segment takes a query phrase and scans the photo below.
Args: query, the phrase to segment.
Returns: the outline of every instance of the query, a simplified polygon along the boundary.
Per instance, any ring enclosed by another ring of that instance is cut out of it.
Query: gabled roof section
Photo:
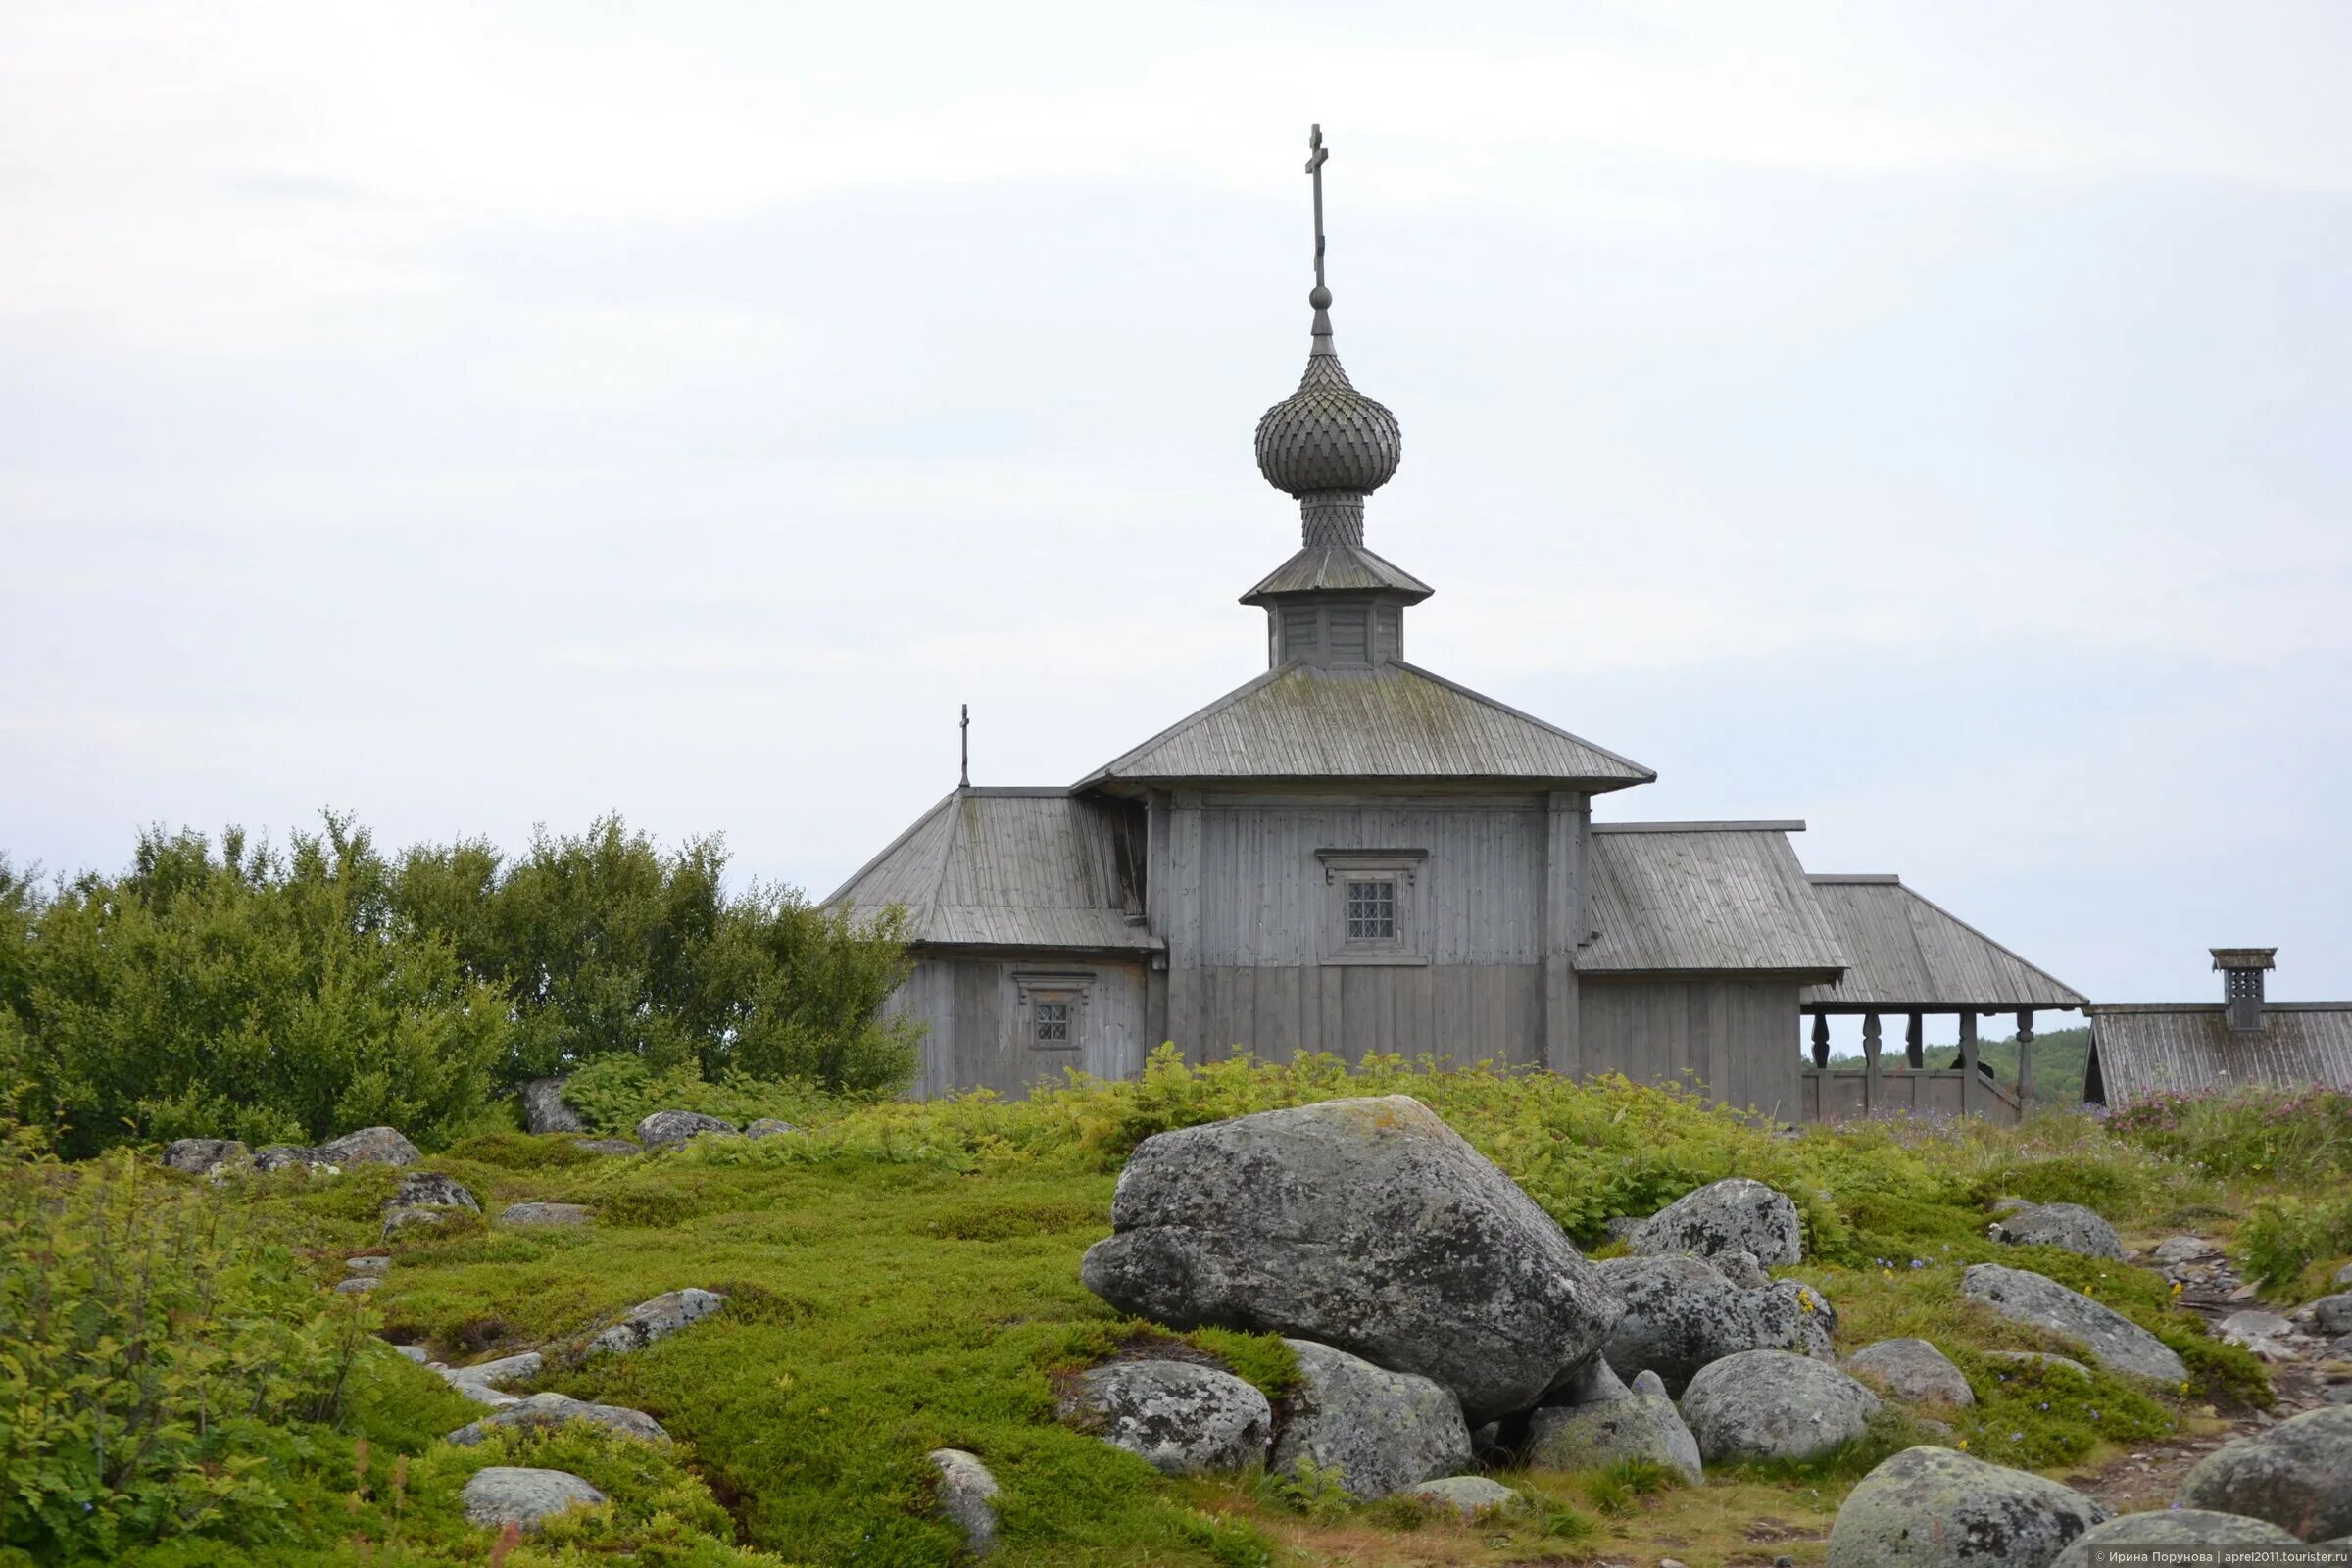
[[[1786,835],[1802,822],[1733,822],[1593,824],[1592,924],[1599,934],[1576,955],[1579,974],[1685,974],[1754,971],[1820,979],[1835,976],[1847,961]]]
[[[2091,1005],[2092,1036],[2089,1096],[2119,1110],[2152,1096],[2248,1084],[2293,1089],[2313,1086],[2352,1091],[2352,1003],[2265,1003],[2260,1029],[2241,1033],[2230,1030],[2221,1004]]]
[[[1399,595],[1412,604],[1432,596],[1434,589],[1361,545],[1310,545],[1300,550],[1242,597],[1241,604],[1257,605],[1277,596],[1309,592],[1384,592]]]
[[[1414,665],[1395,661],[1369,669],[1330,669],[1294,662],[1276,666],[1082,779],[1076,789],[1148,781],[1304,781],[1342,778],[1370,781],[1513,781],[1604,791],[1654,780],[1655,771]]]
[[[1807,988],[1803,1004],[1838,1008],[1941,1011],[1961,1009],[2081,1008],[2085,997],[1905,886],[1893,875],[1816,875],[1811,878],[1816,896],[1850,959],[1847,973],[1838,983]]]
[[[1058,789],[964,789],[950,794],[825,902],[868,917],[895,904],[907,909],[913,942],[942,945],[1099,951],[1152,951],[1161,945],[1143,924],[1126,918],[1117,838],[1121,806],[1082,799]]]

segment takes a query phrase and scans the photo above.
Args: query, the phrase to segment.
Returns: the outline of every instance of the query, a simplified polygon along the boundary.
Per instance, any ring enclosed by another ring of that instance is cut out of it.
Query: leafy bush
[[[840,1110],[831,1098],[806,1082],[762,1080],[735,1070],[717,1082],[705,1081],[700,1065],[691,1059],[662,1070],[632,1056],[609,1056],[592,1061],[567,1078],[564,1097],[592,1130],[610,1136],[628,1136],[644,1116],[658,1109],[687,1109],[744,1125],[765,1116],[801,1125]]]
[[[2272,1287],[2295,1287],[2298,1294],[2317,1295],[2319,1282],[2305,1278],[2314,1264],[2352,1254],[2352,1195],[2301,1198],[2281,1195],[2261,1200],[2239,1231],[2239,1244],[2245,1260],[2259,1282]]]
[[[280,1533],[281,1480],[302,1446],[301,1433],[339,1416],[349,1373],[370,1339],[371,1318],[359,1298],[320,1295],[285,1246],[257,1229],[243,1206],[197,1186],[152,1173],[122,1151],[72,1170],[28,1152],[18,1140],[0,1162],[0,1542],[45,1559],[111,1555],[127,1543],[198,1532],[242,1541]]]
[[[2255,1086],[2235,1086],[2196,1095],[2168,1094],[2151,1097],[2106,1119],[2112,1135],[2221,1176],[2265,1176],[2286,1182],[2330,1183],[2352,1174],[2352,1093],[2310,1087],[2291,1091]]]

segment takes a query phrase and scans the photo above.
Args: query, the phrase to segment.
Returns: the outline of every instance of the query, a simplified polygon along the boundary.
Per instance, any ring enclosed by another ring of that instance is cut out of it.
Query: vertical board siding
[[[1147,1027],[1148,977],[1142,964],[1049,958],[1013,962],[975,958],[923,958],[882,1007],[885,1018],[913,1017],[924,1025],[917,1076],[909,1091],[914,1098],[929,1098],[964,1089],[985,1087],[1020,1099],[1039,1081],[1058,1081],[1067,1067],[1113,1080],[1136,1076],[1152,1045]],[[1091,975],[1079,1012],[1077,1050],[1037,1049],[1026,1036],[1027,1019],[1013,976],[1044,972]]]
[[[1401,966],[1221,967],[1200,971],[1202,1000],[1197,1036],[1178,1039],[1193,1059],[1222,1059],[1241,1050],[1281,1061],[1300,1051],[1325,1052],[1354,1062],[1370,1054],[1435,1055],[1465,1065],[1482,1059],[1530,1064],[1543,1060],[1544,967],[1529,964],[1501,966]]]
[[[1643,1083],[1693,1078],[1714,1099],[1788,1121],[1801,1114],[1799,1060],[1788,1048],[1788,1022],[1796,1013],[1795,982],[1702,980],[1587,982],[1581,987],[1580,1017],[1584,1070],[1591,1074],[1617,1072]]]

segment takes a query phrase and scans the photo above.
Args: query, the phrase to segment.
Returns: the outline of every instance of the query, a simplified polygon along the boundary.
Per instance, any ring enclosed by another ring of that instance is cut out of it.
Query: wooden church
[[[2029,1054],[2034,1010],[2082,1007],[2083,997],[1903,887],[1894,877],[1811,876],[1797,860],[1789,821],[1652,822],[1596,819],[1596,803],[1655,779],[1652,769],[1410,662],[1408,612],[1434,589],[1366,546],[1366,499],[1396,472],[1401,432],[1390,409],[1354,389],[1336,353],[1324,276],[1319,132],[1313,147],[1316,243],[1310,348],[1300,384],[1257,422],[1258,469],[1299,505],[1302,545],[1241,598],[1265,612],[1268,670],[1065,786],[956,789],[827,901],[866,915],[899,906],[911,923],[913,972],[888,1005],[925,1025],[918,1094],[984,1086],[1013,1095],[1067,1070],[1125,1077],[1163,1040],[1190,1055],[1396,1053],[1698,1082],[1713,1097],[1788,1121],[1907,1109],[2019,1115],[2021,1094],[1981,1071],[1974,1048],[1979,1014],[2014,1016]],[[1827,1018],[1862,1016],[1865,1066],[1829,1069]],[[1926,1014],[1959,1014],[1960,1058],[1931,1068],[1921,1043]],[[1881,1050],[1886,1019],[1903,1021],[1904,1043]]]

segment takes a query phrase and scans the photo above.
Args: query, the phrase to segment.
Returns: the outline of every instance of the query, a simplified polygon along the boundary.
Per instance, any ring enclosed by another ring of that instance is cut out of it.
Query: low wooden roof
[[[2255,1084],[2289,1089],[2314,1086],[2352,1091],[2352,1002],[2265,1004],[2260,1030],[2239,1033],[2229,1028],[2222,1004],[2097,1004],[2090,1007],[2092,1038],[2086,1096],[2119,1110],[2158,1093],[2188,1093],[2234,1084]]]
[[[1804,827],[1797,821],[1703,823],[1597,823],[1593,824],[1592,923],[1599,935],[1577,953],[1576,967],[1582,975],[1661,974],[1762,971],[1828,980],[1847,963],[1835,932],[1825,919],[1787,835]]]
[[[1174,781],[1454,780],[1508,781],[1603,791],[1655,780],[1655,771],[1414,665],[1394,662],[1369,669],[1329,669],[1294,662],[1271,669],[1083,778],[1075,789]]]
[[[825,902],[870,916],[895,904],[908,911],[912,942],[970,947],[1051,948],[1077,951],[1150,951],[1162,946],[1142,924],[1127,919],[1118,870],[1117,804],[1080,799],[1060,789],[962,789],[943,799]]]
[[[1810,878],[1816,897],[1849,960],[1846,974],[1836,983],[1808,987],[1801,1000],[1806,1006],[1835,1011],[1995,1011],[2034,1008],[2078,1008],[2086,1004],[2082,995],[1887,875],[1815,875]]]
[[[1254,605],[1287,594],[1337,591],[1377,591],[1396,595],[1411,604],[1432,596],[1432,588],[1361,545],[1311,545],[1301,549],[1243,596],[1241,603]]]

